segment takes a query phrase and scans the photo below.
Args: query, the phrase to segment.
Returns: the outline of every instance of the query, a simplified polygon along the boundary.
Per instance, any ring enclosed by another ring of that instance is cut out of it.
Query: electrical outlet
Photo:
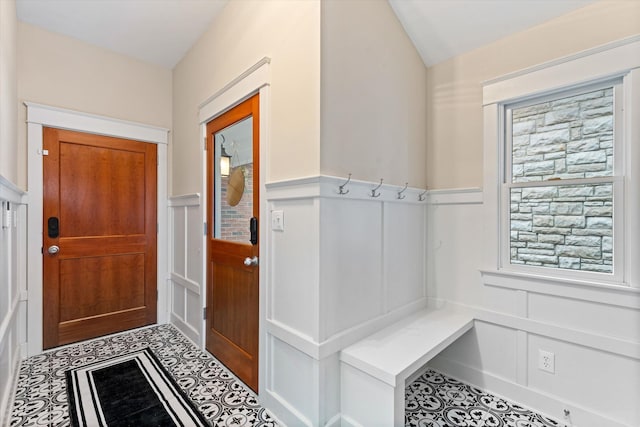
[[[551,373],[555,373],[555,357],[554,353],[543,350],[539,350],[538,367],[542,370]]]

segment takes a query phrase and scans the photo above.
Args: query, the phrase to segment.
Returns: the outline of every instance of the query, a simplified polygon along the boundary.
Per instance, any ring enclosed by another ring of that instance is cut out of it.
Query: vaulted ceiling
[[[173,68],[202,34],[227,2],[235,0],[16,0],[19,20],[56,32],[64,34],[119,53],[169,68]],[[597,0],[388,0],[426,65],[430,66],[508,35],[526,29]]]

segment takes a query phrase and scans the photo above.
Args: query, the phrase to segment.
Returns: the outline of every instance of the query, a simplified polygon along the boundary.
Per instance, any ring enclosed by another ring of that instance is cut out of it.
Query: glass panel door
[[[215,133],[214,137],[215,147],[215,160],[214,164],[215,176],[215,185],[213,197],[215,212],[214,225],[215,223],[214,238],[239,243],[250,244],[250,220],[253,216],[253,118],[250,116],[227,127]]]

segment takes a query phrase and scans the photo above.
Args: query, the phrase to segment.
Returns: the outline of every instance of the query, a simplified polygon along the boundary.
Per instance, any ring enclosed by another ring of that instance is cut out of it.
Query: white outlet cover
[[[543,350],[539,350],[539,356],[538,365],[539,369],[551,373],[555,373],[555,357],[554,353]]]

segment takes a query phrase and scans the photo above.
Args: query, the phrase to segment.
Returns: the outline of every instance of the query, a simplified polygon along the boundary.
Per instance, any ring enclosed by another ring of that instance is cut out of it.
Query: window
[[[517,266],[528,266],[602,273],[612,275],[617,270],[617,255],[613,244],[624,237],[623,223],[614,223],[614,212],[622,209],[622,196],[620,173],[620,132],[622,115],[620,109],[622,92],[620,80],[599,85],[506,105],[504,109],[506,138],[503,204],[508,221],[508,263]]]
[[[482,271],[484,283],[519,289],[546,289],[551,284],[573,295],[577,286],[640,287],[640,237],[640,57],[640,37],[615,42],[487,82],[483,86],[484,136],[484,167],[485,265]]]

